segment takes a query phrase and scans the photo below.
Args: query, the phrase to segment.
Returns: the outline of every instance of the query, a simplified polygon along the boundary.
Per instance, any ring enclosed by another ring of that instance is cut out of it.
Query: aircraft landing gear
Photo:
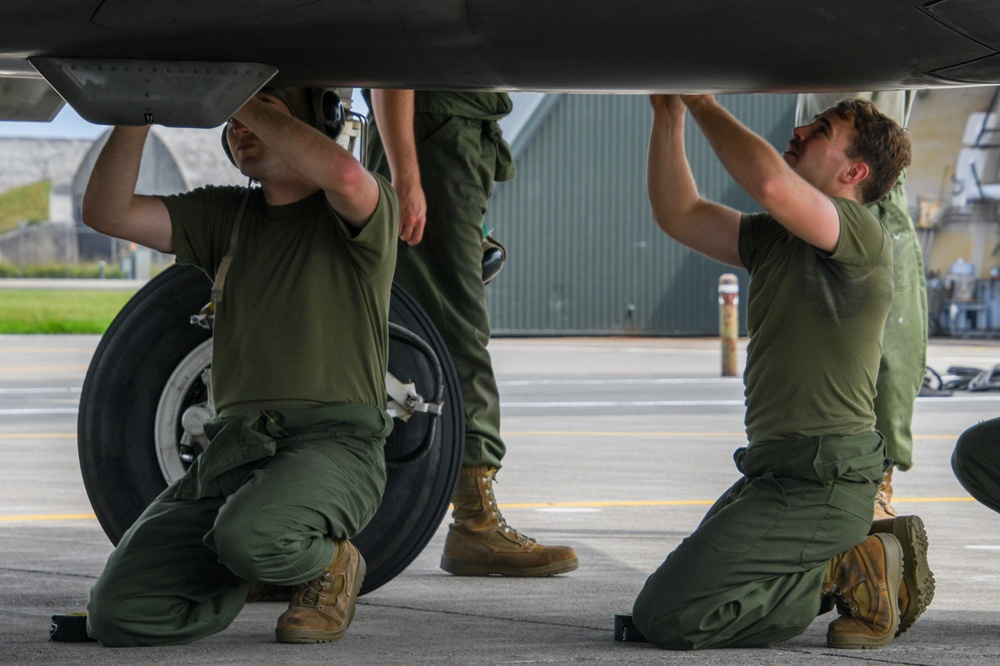
[[[78,418],[78,446],[84,483],[98,520],[114,544],[156,495],[181,476],[207,443],[200,425],[212,413],[208,382],[211,360],[210,331],[190,324],[189,320],[209,299],[210,283],[202,272],[189,266],[173,266],[154,278],[128,303],[109,328],[95,352],[83,387]],[[390,310],[389,372],[403,382],[412,382],[420,395],[445,405],[439,416],[434,410],[413,413],[405,422],[397,418],[385,449],[388,478],[382,505],[366,528],[352,540],[365,556],[368,570],[361,593],[372,591],[395,577],[418,556],[442,522],[460,471],[464,436],[464,418],[458,381],[452,361],[437,331],[411,297],[394,285]]]

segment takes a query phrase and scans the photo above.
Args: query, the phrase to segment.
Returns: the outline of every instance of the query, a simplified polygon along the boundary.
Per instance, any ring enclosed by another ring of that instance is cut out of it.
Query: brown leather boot
[[[276,630],[276,641],[286,643],[324,643],[339,641],[353,620],[356,600],[366,571],[365,562],[359,551],[347,540],[337,541],[335,555],[329,566],[316,578],[296,587],[290,606],[278,619]]]
[[[577,569],[578,561],[574,549],[564,546],[544,546],[518,532],[509,526],[499,511],[492,488],[496,468],[485,466],[464,466],[453,500],[453,522],[450,526],[440,566],[450,574],[471,576],[496,575],[524,577],[556,575]]]
[[[884,473],[875,498],[873,520],[881,520],[894,518],[898,515],[895,508],[891,506],[891,501],[893,493],[892,482],[891,484],[893,467],[889,467]]]
[[[837,598],[840,617],[829,624],[827,636],[828,646],[838,648],[874,648],[890,644],[895,636],[899,625],[898,591],[902,577],[903,559],[900,545],[892,534],[878,533],[867,537],[862,543],[829,561],[822,591]]]
[[[928,539],[922,520],[917,516],[903,516],[893,519],[878,520],[873,523],[870,533],[892,533],[900,544],[903,555],[903,577],[899,592],[900,621],[896,636],[901,634],[911,627],[933,599],[935,590],[935,579],[927,561]]]

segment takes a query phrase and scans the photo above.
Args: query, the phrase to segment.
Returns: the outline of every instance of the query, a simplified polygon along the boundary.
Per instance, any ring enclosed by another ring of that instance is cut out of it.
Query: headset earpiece
[[[332,139],[337,140],[346,123],[346,112],[341,98],[334,89],[326,88],[313,88],[312,93],[312,107],[317,129]]]
[[[222,128],[221,139],[221,143],[224,151],[227,157],[231,163],[235,166],[237,166],[228,143],[227,134],[229,122],[227,121]]]

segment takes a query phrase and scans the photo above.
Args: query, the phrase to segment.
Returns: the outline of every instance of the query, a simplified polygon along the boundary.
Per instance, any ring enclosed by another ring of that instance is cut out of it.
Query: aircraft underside
[[[741,92],[878,89],[1000,83],[1000,16],[991,0],[771,0],[751,4],[734,0],[647,0],[548,2],[529,0],[446,0],[430,3],[393,0],[350,2],[343,0],[217,0],[208,4],[171,0],[7,0],[0,9],[0,74],[21,81],[0,86],[0,117],[8,119],[51,119],[63,97],[88,121],[215,126],[269,79],[279,85],[310,85],[514,90],[639,92],[660,91]]]

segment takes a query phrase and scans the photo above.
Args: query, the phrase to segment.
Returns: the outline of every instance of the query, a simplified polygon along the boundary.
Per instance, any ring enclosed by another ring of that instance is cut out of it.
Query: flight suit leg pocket
[[[820,565],[864,540],[867,535],[871,525],[874,497],[874,485],[868,482],[840,482],[832,484],[825,503],[815,507],[815,528],[807,540],[802,551],[801,564],[807,568]]]

